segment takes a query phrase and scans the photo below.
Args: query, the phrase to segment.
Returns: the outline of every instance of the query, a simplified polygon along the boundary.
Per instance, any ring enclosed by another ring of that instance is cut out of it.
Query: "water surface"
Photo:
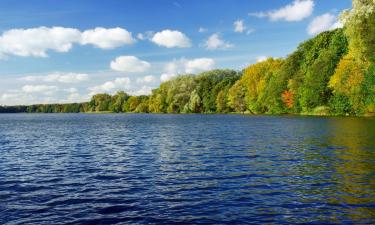
[[[90,115],[86,114],[2,114],[0,118],[0,224],[156,224],[194,223],[231,224],[259,223],[264,224],[322,223],[375,224],[375,118],[278,117],[230,115],[153,115],[119,114]]]

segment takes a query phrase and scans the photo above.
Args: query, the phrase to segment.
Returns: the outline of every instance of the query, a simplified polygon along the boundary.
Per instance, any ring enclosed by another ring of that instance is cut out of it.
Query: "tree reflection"
[[[345,148],[339,148],[334,151],[337,160],[334,165],[337,178],[337,182],[336,199],[332,197],[332,203],[341,205],[345,207],[347,215],[354,220],[375,220],[375,212],[374,208],[375,204],[375,120],[368,118],[349,118],[345,119],[335,119],[329,120],[329,126],[335,127],[329,143],[334,146],[342,146]]]

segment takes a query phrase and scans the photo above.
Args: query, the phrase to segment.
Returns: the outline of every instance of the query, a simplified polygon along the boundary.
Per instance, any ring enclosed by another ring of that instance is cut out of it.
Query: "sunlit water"
[[[201,223],[224,224],[242,224],[246,223],[267,224],[316,223],[375,224],[375,118],[339,118],[281,117],[226,115],[143,115],[121,114],[95,115],[79,114],[9,114],[0,116],[0,224],[148,224]]]

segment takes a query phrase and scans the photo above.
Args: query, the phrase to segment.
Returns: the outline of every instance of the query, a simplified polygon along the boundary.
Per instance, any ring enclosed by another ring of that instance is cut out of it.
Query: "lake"
[[[187,224],[247,224],[288,224],[299,223],[322,224],[375,224],[375,118],[362,118],[220,115],[83,114],[1,114],[0,119],[0,224]]]

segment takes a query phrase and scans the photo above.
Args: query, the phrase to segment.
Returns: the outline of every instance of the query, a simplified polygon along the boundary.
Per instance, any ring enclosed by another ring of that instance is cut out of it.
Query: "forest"
[[[295,51],[283,59],[270,58],[265,61],[251,65],[241,71],[236,71],[227,69],[207,71],[196,75],[192,74],[181,75],[174,79],[163,83],[148,96],[131,96],[122,91],[112,95],[104,93],[94,95],[89,102],[66,104],[45,104],[25,106],[0,106],[0,113],[15,113],[19,112],[38,113],[110,112],[119,113],[127,112],[142,113],[236,113],[259,114],[293,114],[316,115],[375,115],[375,0],[353,0],[353,9],[347,11],[342,14],[341,19],[345,24],[344,28],[324,32],[311,39],[300,44]]]

